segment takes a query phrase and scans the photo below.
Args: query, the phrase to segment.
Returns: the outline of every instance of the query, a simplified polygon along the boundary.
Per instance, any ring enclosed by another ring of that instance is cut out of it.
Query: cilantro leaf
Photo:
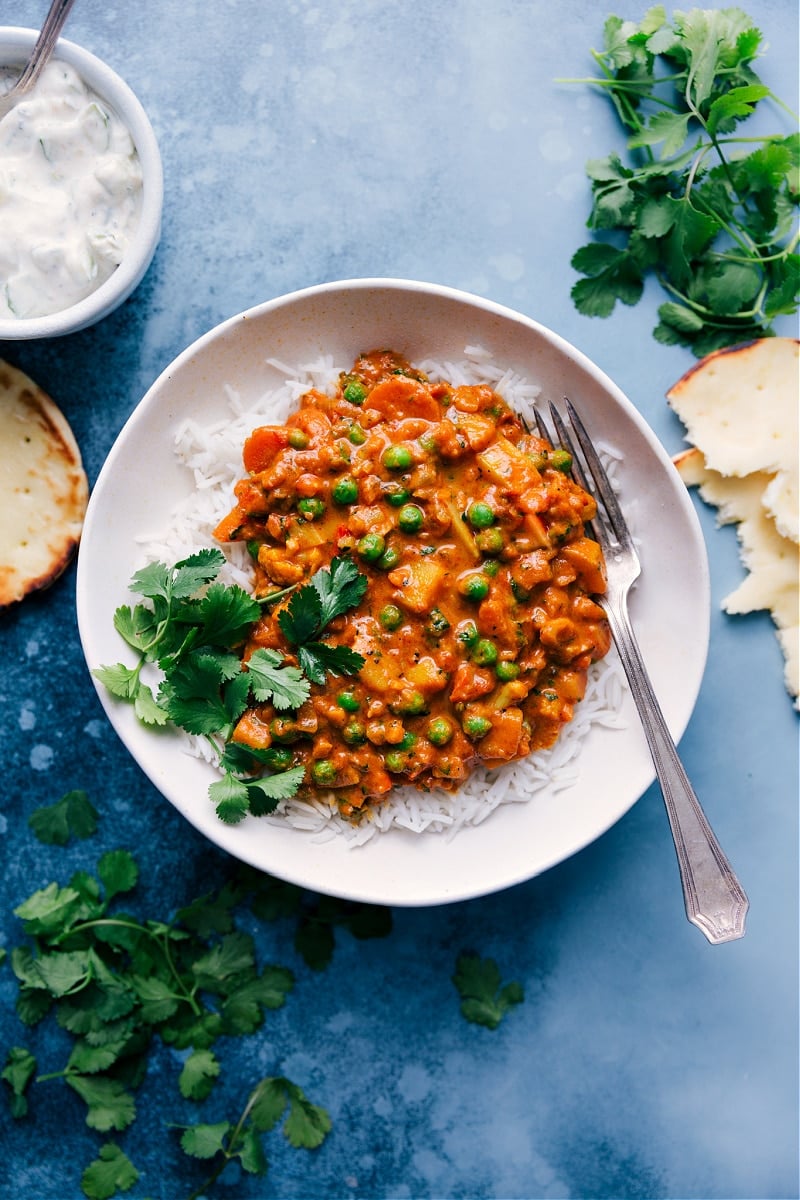
[[[25,1093],[27,1088],[37,1069],[36,1059],[27,1049],[19,1047],[11,1047],[8,1051],[4,1067],[0,1076],[8,1085],[11,1090],[9,1105],[12,1117],[16,1119],[24,1117],[28,1111],[28,1103]]]
[[[257,815],[274,810],[275,803],[295,795],[304,778],[305,769],[302,764],[279,773],[248,780],[246,785],[249,793],[251,810]],[[265,806],[265,802],[273,802],[270,807]]]
[[[219,1062],[211,1050],[204,1049],[194,1051],[185,1061],[178,1080],[180,1092],[186,1099],[203,1100],[208,1097],[220,1072],[220,1066]]]
[[[298,668],[290,666],[283,666],[283,657],[277,650],[259,649],[254,652],[247,661],[247,672],[251,689],[256,699],[263,702],[269,699],[277,710],[297,709],[309,698],[310,692],[309,682]]]
[[[332,1126],[330,1117],[326,1110],[310,1102],[300,1088],[288,1080],[284,1080],[289,1102],[289,1114],[284,1125],[284,1133],[290,1144],[296,1148],[314,1149],[321,1145]]]
[[[264,1174],[267,1169],[267,1161],[263,1151],[258,1132],[250,1125],[241,1132],[235,1156],[239,1158],[242,1169],[251,1174]]]
[[[314,636],[320,629],[322,622],[322,601],[316,589],[307,583],[292,595],[286,607],[279,612],[278,619],[281,630],[289,642],[296,645],[301,644]]]
[[[312,681],[320,684],[324,683],[326,674],[339,675],[354,675],[364,666],[365,658],[348,647],[321,642],[310,642],[298,648],[298,659],[304,672]]]
[[[41,954],[33,963],[34,970],[40,981],[39,986],[45,987],[54,996],[58,997],[66,995],[85,983],[89,977],[89,960],[87,951],[80,950],[65,952]]]
[[[117,849],[105,853],[98,862],[98,875],[104,886],[107,903],[116,895],[132,890],[136,885],[138,878],[138,867],[132,855],[127,850]]]
[[[225,1140],[232,1128],[230,1122],[224,1121],[213,1124],[199,1124],[190,1126],[186,1128],[180,1139],[181,1146],[186,1154],[199,1159],[210,1159],[225,1149]]]
[[[86,1124],[102,1133],[114,1129],[120,1131],[128,1127],[135,1118],[136,1110],[134,1099],[118,1080],[100,1076],[96,1077],[73,1074],[66,1074],[65,1080],[81,1097],[87,1105]]]
[[[572,266],[590,277],[576,281],[570,293],[578,311],[587,316],[607,317],[611,314],[618,300],[628,305],[634,305],[642,295],[643,279],[638,266],[630,253],[605,244],[595,244],[581,248],[573,257]]]
[[[209,645],[235,646],[242,641],[253,624],[261,615],[261,605],[237,585],[227,586],[220,584],[212,584],[196,608],[196,620],[202,624],[202,636]]]
[[[365,593],[368,581],[351,560],[335,557],[328,568],[316,572],[309,582],[319,594],[321,605],[320,632],[336,617],[357,606]]]
[[[250,808],[250,799],[247,785],[227,771],[221,779],[213,782],[209,787],[209,797],[215,805],[217,815],[225,824],[236,824],[245,818]]]
[[[98,1157],[84,1171],[81,1177],[81,1187],[88,1200],[110,1200],[118,1191],[128,1191],[139,1179],[139,1172],[122,1150],[114,1142],[107,1142],[100,1149]]]
[[[135,700],[140,686],[140,677],[139,668],[130,668],[120,663],[110,665],[105,665],[94,669],[92,673],[107,689],[112,695],[125,700]]]
[[[80,904],[81,896],[75,889],[68,887],[63,888],[53,881],[46,888],[38,890],[14,910],[14,914],[23,920],[25,931],[33,935],[46,935],[60,932],[68,927]]]
[[[129,979],[139,999],[139,1012],[143,1021],[148,1024],[159,1024],[169,1018],[178,1010],[179,998],[168,983],[155,975],[145,976],[134,975]]]
[[[458,958],[453,981],[461,998],[461,1011],[466,1020],[495,1030],[507,1012],[525,998],[522,987],[517,981],[501,986],[501,976],[496,962],[490,958],[485,959],[475,954],[463,953]]]
[[[85,791],[74,790],[67,793],[53,805],[39,807],[30,814],[28,823],[37,839],[44,844],[65,846],[72,835],[83,840],[96,832],[97,826],[98,812],[90,802]]]

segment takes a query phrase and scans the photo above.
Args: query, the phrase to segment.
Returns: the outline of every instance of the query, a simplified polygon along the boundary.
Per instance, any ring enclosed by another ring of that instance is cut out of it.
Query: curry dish
[[[260,648],[281,650],[289,663],[297,662],[277,620],[292,591],[335,558],[350,557],[369,582],[357,607],[331,622],[325,638],[361,654],[365,663],[356,676],[329,675],[290,718],[265,704],[247,710],[236,727],[233,740],[261,751],[273,747],[273,769],[305,765],[304,793],[334,795],[342,814],[355,818],[401,783],[455,790],[477,765],[498,766],[552,744],[584,695],[588,667],[608,652],[610,635],[603,611],[592,597],[606,589],[602,550],[583,528],[595,513],[595,501],[572,479],[570,455],[532,434],[492,387],[432,383],[396,352],[374,351],[358,358],[331,396],[311,389],[285,424],[256,428],[244,445],[245,478],[236,485],[236,505],[215,531],[218,541],[245,540],[254,562],[256,596],[282,593],[253,627],[243,658]]]

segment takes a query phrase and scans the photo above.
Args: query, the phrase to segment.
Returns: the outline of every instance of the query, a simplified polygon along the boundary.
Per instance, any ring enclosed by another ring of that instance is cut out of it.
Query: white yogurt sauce
[[[72,67],[54,59],[46,67],[33,89],[0,122],[0,318],[29,318],[60,312],[95,291],[118,267],[141,215],[142,169],[130,133],[117,116],[87,86]],[[0,95],[14,82],[20,72],[0,68]]]

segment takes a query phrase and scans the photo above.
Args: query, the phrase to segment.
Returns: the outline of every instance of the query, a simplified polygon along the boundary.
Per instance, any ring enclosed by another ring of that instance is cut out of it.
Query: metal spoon
[[[52,0],[51,5],[33,49],[29,60],[18,79],[10,89],[0,96],[0,120],[4,117],[7,113],[35,83],[52,53],[68,15],[75,0]]]

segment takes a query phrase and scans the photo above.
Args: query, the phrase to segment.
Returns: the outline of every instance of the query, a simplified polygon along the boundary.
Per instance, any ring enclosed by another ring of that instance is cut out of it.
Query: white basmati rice
[[[340,816],[334,802],[294,798],[282,802],[274,813],[260,820],[292,827],[318,841],[340,836],[351,846],[361,846],[377,834],[397,829],[454,836],[462,826],[481,824],[500,804],[527,803],[534,795],[547,791],[552,795],[575,784],[580,746],[592,727],[623,728],[620,712],[625,684],[614,651],[591,669],[585,697],[553,746],[495,770],[477,769],[455,794],[438,789],[424,793],[410,786],[397,788],[358,825]],[[206,546],[221,548],[227,560],[219,579],[251,590],[252,576],[247,548],[239,542],[218,547],[211,532],[234,504],[234,485],[242,475],[242,446],[258,424],[284,422],[308,388],[331,391],[344,367],[325,356],[296,368],[272,358],[267,362],[284,377],[284,383],[247,408],[233,387],[225,387],[228,415],[207,426],[187,418],[175,432],[175,454],[191,478],[186,498],[173,510],[167,530],[144,532],[139,539],[147,559],[174,562]],[[415,364],[433,381],[444,380],[457,385],[489,383],[531,426],[534,422],[534,406],[541,389],[516,373],[501,368],[485,348],[468,345],[460,361],[421,360]],[[214,763],[214,753],[206,740],[186,735],[186,751]],[[615,455],[605,446],[602,454],[613,478]]]

